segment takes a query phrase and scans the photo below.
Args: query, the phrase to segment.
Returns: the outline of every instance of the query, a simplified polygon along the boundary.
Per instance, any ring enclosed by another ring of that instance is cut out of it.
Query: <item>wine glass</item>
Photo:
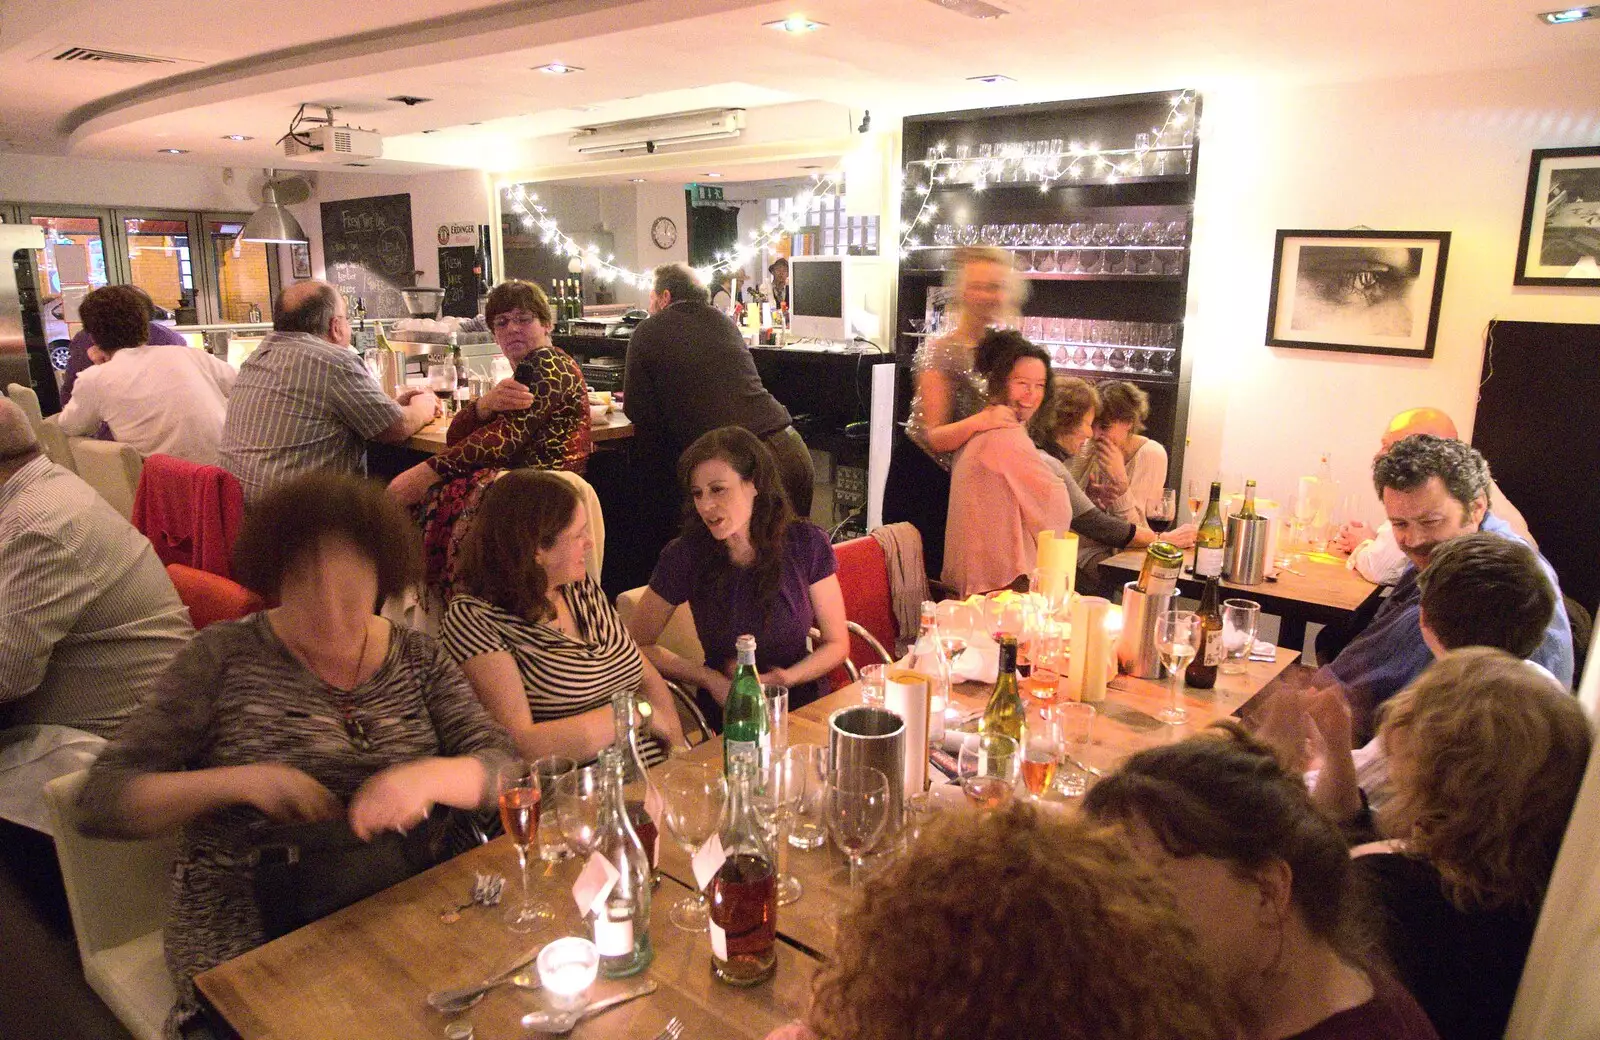
[[[549,904],[531,899],[528,871],[529,854],[538,834],[541,800],[538,773],[532,765],[519,759],[506,763],[497,771],[496,784],[499,810],[503,826],[516,848],[520,868],[522,897],[519,903],[508,907],[504,919],[509,929],[520,934],[532,932],[541,924],[555,920],[553,910]]]
[[[755,812],[776,852],[777,866],[777,900],[779,905],[788,905],[798,901],[802,893],[802,885],[798,879],[787,872],[788,837],[796,815],[796,805],[805,795],[810,777],[808,773],[809,757],[803,756],[789,757],[786,751],[774,750],[772,756],[759,770],[753,792]]]
[[[958,759],[958,774],[963,792],[974,804],[984,809],[993,809],[1004,805],[1013,794],[1021,757],[1018,752],[1018,740],[1000,733],[980,733],[968,736],[963,743]]]
[[[555,806],[562,833],[570,845],[583,857],[593,853],[597,840],[604,781],[597,766],[591,765],[565,775],[558,781]]]
[[[1192,521],[1196,523],[1200,521],[1200,507],[1203,501],[1202,494],[1202,483],[1199,478],[1191,477],[1185,483],[1185,491],[1187,503],[1189,507]]]
[[[1177,515],[1177,494],[1175,489],[1162,489],[1159,500],[1151,500],[1146,506],[1146,520],[1151,530],[1157,533],[1165,533],[1172,527]]]
[[[882,772],[872,767],[850,766],[834,771],[830,778],[828,797],[829,826],[835,841],[849,859],[849,881],[852,888],[858,884],[862,856],[879,841],[887,825],[890,805],[888,780]]]
[[[788,836],[788,845],[803,850],[815,850],[826,843],[826,800],[828,769],[828,753],[825,747],[812,744],[795,744],[783,752],[788,765],[785,779],[794,789],[791,830]]]
[[[1057,717],[1053,711],[1046,710],[1042,713],[1042,720],[1036,724],[1031,718],[1026,733],[1026,742],[1021,765],[1021,772],[1026,787],[1031,798],[1037,802],[1051,786],[1062,757],[1063,747],[1062,735]]]
[[[763,683],[761,687],[767,710],[769,743],[769,755],[776,757],[788,746],[789,691],[787,686]]]
[[[713,765],[676,760],[664,769],[658,784],[664,799],[664,815],[669,833],[689,858],[720,828],[727,800],[727,785],[720,769]],[[707,931],[708,912],[705,894],[697,887],[692,892],[672,905],[669,916],[674,925],[686,931]]]
[[[1191,611],[1166,611],[1157,618],[1156,638],[1163,663],[1169,671],[1171,684],[1171,705],[1156,716],[1159,720],[1170,725],[1183,724],[1187,719],[1187,712],[1182,703],[1185,666],[1196,654],[1200,629],[1199,616]]]

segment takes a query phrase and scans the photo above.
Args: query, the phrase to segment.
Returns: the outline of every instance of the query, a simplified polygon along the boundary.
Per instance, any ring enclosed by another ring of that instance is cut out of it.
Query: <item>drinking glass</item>
[[[769,728],[770,754],[777,757],[787,745],[789,708],[789,689],[785,686],[773,684],[762,684],[762,691],[766,702]]]
[[[1250,655],[1259,626],[1260,604],[1240,597],[1224,600],[1222,607],[1224,659],[1220,666],[1221,671],[1228,674],[1240,674],[1246,671],[1246,660]]]
[[[1162,489],[1159,500],[1153,500],[1146,505],[1146,520],[1151,530],[1157,533],[1164,533],[1172,527],[1177,515],[1177,493],[1175,489]]]
[[[1057,719],[1052,712],[1045,711],[1040,722],[1036,723],[1030,720],[1026,733],[1026,742],[1021,765],[1022,776],[1030,798],[1035,801],[1041,800],[1044,794],[1051,786],[1062,758],[1063,750],[1062,737]]]
[[[1088,776],[1082,757],[1092,740],[1093,723],[1096,715],[1095,705],[1079,702],[1064,702],[1052,706],[1051,715],[1060,735],[1062,753],[1060,766],[1057,772],[1057,787],[1067,797],[1077,797],[1086,793]]]
[[[560,779],[557,785],[556,810],[562,833],[571,847],[581,855],[586,856],[593,852],[597,836],[604,781],[597,766],[589,766],[573,771]]]
[[[884,664],[874,663],[860,668],[860,684],[863,705],[882,707],[886,701],[886,685],[887,669]]]
[[[1162,661],[1170,672],[1171,694],[1171,705],[1156,716],[1159,720],[1170,725],[1178,725],[1187,721],[1187,710],[1183,707],[1184,672],[1186,665],[1196,654],[1200,629],[1198,615],[1191,611],[1166,611],[1157,618],[1156,636]]]
[[[508,907],[503,919],[511,931],[522,934],[534,931],[540,924],[554,920],[553,909],[548,903],[533,900],[530,893],[528,870],[529,851],[538,837],[541,798],[537,771],[526,761],[514,760],[499,768],[496,779],[498,802],[502,825],[516,848],[520,870],[522,898],[519,903]]]
[[[974,804],[984,809],[993,809],[1004,805],[1013,794],[1021,759],[1016,739],[998,733],[970,734],[964,741],[958,759],[958,774],[963,792]]]
[[[788,905],[798,901],[802,894],[802,887],[799,880],[787,872],[788,838],[795,816],[795,805],[804,794],[807,781],[804,759],[790,760],[785,753],[776,751],[758,772],[753,790],[754,811],[776,853],[777,882],[777,900],[779,905]]]
[[[935,245],[944,246],[952,246],[956,244],[956,229],[952,224],[942,223],[935,226],[933,238]]]
[[[785,781],[793,785],[796,793],[792,809],[793,819],[788,838],[788,845],[804,850],[817,849],[827,842],[826,800],[828,765],[827,749],[815,744],[798,744],[785,749],[786,768]]]
[[[717,765],[676,760],[663,769],[658,785],[664,798],[664,815],[668,832],[688,857],[692,858],[698,849],[720,828],[727,801],[726,781]],[[705,894],[697,886],[691,893],[672,905],[669,916],[674,925],[686,931],[699,932],[707,930],[708,910]]]
[[[829,827],[835,841],[849,859],[849,882],[853,889],[858,883],[862,857],[878,842],[887,826],[890,804],[888,780],[882,772],[872,767],[852,766],[835,771],[830,778],[827,800]]]
[[[1203,489],[1202,481],[1196,477],[1189,477],[1185,483],[1186,500],[1190,510],[1192,522],[1198,523],[1201,519],[1199,510],[1204,501],[1201,493]]]
[[[576,767],[575,760],[562,756],[545,756],[532,763],[537,775],[542,805],[549,806],[551,811],[540,815],[538,838],[540,860],[546,862],[560,862],[570,857],[572,853],[561,832],[557,813],[554,808],[558,785],[561,778],[571,773]]]

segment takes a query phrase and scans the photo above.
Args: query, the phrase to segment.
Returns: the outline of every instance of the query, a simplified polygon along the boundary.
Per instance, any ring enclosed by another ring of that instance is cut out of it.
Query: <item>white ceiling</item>
[[[382,132],[394,158],[373,164],[373,172],[449,167],[516,168],[530,139],[588,124],[716,106],[764,107],[818,100],[856,113],[869,108],[880,129],[907,113],[1176,87],[1259,86],[1383,79],[1467,69],[1600,63],[1600,21],[1549,28],[1532,17],[1555,0],[1120,0],[991,0],[1009,15],[982,22],[945,10],[931,0],[807,0],[798,6],[757,0],[521,0],[491,5],[465,0],[371,0],[310,6],[278,0],[56,0],[6,4],[0,27],[0,150],[215,165],[292,167],[275,144],[301,101],[341,105],[341,120]],[[48,61],[71,45],[174,58],[173,64],[129,66]],[[820,32],[794,37],[761,26],[799,11],[828,24]],[[792,161],[729,173],[747,179],[794,174]],[[553,60],[585,69],[559,78],[531,70]],[[1002,72],[1017,82],[983,87],[965,77]],[[412,108],[385,99],[400,93],[434,99]],[[189,149],[187,156],[158,156],[164,146]],[[225,142],[225,134],[250,134],[252,142]]]

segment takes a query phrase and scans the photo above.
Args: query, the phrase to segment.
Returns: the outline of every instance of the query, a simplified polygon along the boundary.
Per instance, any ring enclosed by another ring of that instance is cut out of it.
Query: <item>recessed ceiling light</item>
[[[1600,17],[1600,7],[1578,7],[1557,11],[1541,13],[1537,16],[1547,24],[1558,25],[1588,20]]]
[[[708,178],[720,178],[724,175],[719,172],[707,172],[702,175]]]
[[[558,62],[553,62],[534,67],[534,71],[539,71],[551,75],[563,75],[584,71],[581,67],[573,66]]]
[[[189,150],[177,148],[164,148],[156,150],[158,153],[175,155],[188,154]]]
[[[781,20],[763,23],[765,27],[797,35],[811,32],[824,27],[825,23],[817,22],[800,15],[795,15]]]
[[[231,134],[229,135],[224,135],[223,139],[235,142],[241,142],[253,140],[254,139],[251,135],[235,134]]]
[[[630,183],[644,183],[646,180],[646,178],[640,177],[629,178]]]
[[[989,74],[977,76],[967,77],[968,81],[982,83],[990,85],[1005,83],[1015,82],[1011,77],[1001,74]]]

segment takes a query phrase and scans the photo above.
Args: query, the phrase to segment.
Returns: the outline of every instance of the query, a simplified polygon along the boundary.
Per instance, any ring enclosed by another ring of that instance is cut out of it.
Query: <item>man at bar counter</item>
[[[741,426],[758,436],[772,452],[795,514],[803,518],[810,514],[814,478],[810,455],[787,410],[766,390],[738,326],[710,305],[708,292],[688,267],[674,263],[656,267],[650,301],[651,316],[634,330],[627,349],[624,377],[625,410],[635,429],[635,448],[644,464],[639,467],[650,487],[640,487],[641,511],[652,537],[652,548],[658,550],[675,531],[682,495],[673,477],[680,453],[703,434],[725,426]]]
[[[1421,433],[1396,442],[1373,461],[1374,482],[1398,545],[1407,558],[1407,567],[1374,617],[1329,664],[1317,671],[1311,683],[1319,689],[1338,684],[1351,702],[1357,741],[1369,739],[1374,710],[1423,672],[1434,659],[1419,626],[1421,592],[1418,578],[1437,546],[1455,537],[1481,530],[1521,542],[1507,523],[1492,512],[1490,469],[1480,453],[1461,441]],[[1573,681],[1574,661],[1571,630],[1554,569],[1540,556],[1538,561],[1554,593],[1556,608],[1539,646],[1530,657],[1569,689]]]
[[[365,472],[365,440],[389,444],[402,443],[438,416],[439,403],[430,390],[406,389],[393,401],[383,391],[351,346],[351,328],[343,296],[325,281],[303,281],[285,288],[274,303],[274,329],[243,364],[230,394],[219,452],[221,465],[239,478],[248,508],[274,485],[302,472],[320,470],[361,474]]]

